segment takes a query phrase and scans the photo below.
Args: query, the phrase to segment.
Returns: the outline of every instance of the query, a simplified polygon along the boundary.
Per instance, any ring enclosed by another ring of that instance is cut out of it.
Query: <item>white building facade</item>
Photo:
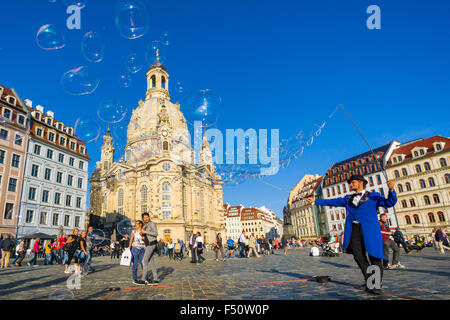
[[[88,175],[88,165],[89,159],[84,142],[74,135],[74,129],[54,119],[54,114],[50,110],[45,114],[42,106],[38,106],[33,110],[31,101],[27,100],[26,103],[31,114],[30,137],[28,141],[23,187],[18,224],[18,237],[37,232],[53,235],[58,234],[58,230],[62,225],[64,233],[71,233],[74,228],[84,229],[86,210]]]

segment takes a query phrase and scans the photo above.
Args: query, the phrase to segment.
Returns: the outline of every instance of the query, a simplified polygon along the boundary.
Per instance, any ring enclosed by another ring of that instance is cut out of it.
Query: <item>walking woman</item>
[[[34,255],[33,259],[29,262],[28,261],[28,266],[32,265],[35,266],[37,265],[37,260],[39,253],[39,245],[40,239],[38,238],[36,238],[34,243],[32,251],[34,254]]]
[[[286,236],[283,236],[281,242],[282,242],[282,246],[284,250],[284,255],[287,255],[288,247],[288,243],[285,237]]]
[[[79,238],[78,234],[79,230],[77,228],[73,230],[73,234],[68,236],[65,247],[64,246],[66,253],[67,251],[67,258],[65,264],[65,272],[63,273],[69,273],[68,268],[73,258],[76,251],[79,247]]]
[[[87,241],[87,232],[83,231],[78,239],[78,248],[75,252],[73,256],[74,256],[75,273],[79,275],[81,274],[81,269],[80,264],[86,263],[85,262],[88,255],[87,250],[86,239]]]
[[[202,263],[204,263],[202,262],[207,260],[202,256],[203,252],[204,244],[203,237],[202,237],[200,232],[197,232],[197,236],[195,242],[195,247],[197,250],[198,264]]]
[[[139,280],[137,276],[138,267],[140,264],[142,269],[142,262],[144,255],[146,246],[144,237],[142,233],[144,224],[140,219],[136,221],[135,229],[133,231],[129,240],[129,248],[131,249],[133,261],[133,270],[132,268],[133,283],[137,285],[145,285],[145,281]]]
[[[19,251],[18,249],[19,254],[19,258],[18,259],[15,263],[15,265],[20,267],[22,262],[25,257],[26,253],[25,243],[23,239],[22,239],[19,244]]]

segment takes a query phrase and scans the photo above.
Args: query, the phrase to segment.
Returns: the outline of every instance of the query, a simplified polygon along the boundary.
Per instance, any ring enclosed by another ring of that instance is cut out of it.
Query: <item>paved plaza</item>
[[[197,300],[212,299],[226,300],[243,299],[280,299],[284,300],[339,299],[381,299],[392,300],[437,299],[442,300],[450,298],[448,283],[450,278],[450,256],[440,254],[432,248],[425,248],[423,254],[406,255],[403,251],[399,259],[406,269],[385,271],[383,283],[385,296],[374,296],[359,290],[354,286],[362,284],[362,276],[351,255],[342,254],[338,257],[309,257],[309,249],[289,249],[287,256],[283,255],[281,249],[272,255],[259,258],[241,259],[237,258],[216,262],[212,252],[205,253],[207,260],[203,265],[191,264],[189,258],[176,262],[170,261],[167,256],[155,257],[161,282],[159,286],[136,286],[132,283],[131,268],[120,266],[118,259],[111,260],[109,256],[94,258],[95,272],[89,274],[81,279],[81,288],[69,290],[66,284],[70,275],[65,274],[62,266],[54,265],[34,267],[26,267],[26,259],[23,267],[12,266],[7,269],[0,270],[0,299],[44,299],[135,300],[165,297],[170,300],[189,299]],[[323,284],[311,280],[314,275],[331,275],[331,282]],[[116,291],[109,290],[116,287]]]

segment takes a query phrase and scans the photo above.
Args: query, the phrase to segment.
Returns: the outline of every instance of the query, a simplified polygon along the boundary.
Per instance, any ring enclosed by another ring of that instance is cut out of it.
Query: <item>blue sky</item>
[[[148,67],[132,76],[132,85],[128,88],[120,88],[117,81],[127,55],[135,52],[143,61],[146,44],[159,39],[163,31],[169,31],[171,41],[165,63],[173,83],[177,80],[182,81],[186,91],[210,88],[221,94],[222,102],[218,125],[220,129],[232,128],[279,129],[281,138],[287,138],[302,130],[307,132],[326,119],[329,113],[340,103],[345,106],[374,148],[396,139],[403,141],[440,134],[449,137],[450,83],[450,28],[448,24],[450,4],[445,0],[415,1],[348,0],[294,1],[210,1],[146,1],[150,19],[150,29],[144,37],[132,40],[121,37],[114,24],[114,1],[90,0],[82,11],[81,30],[69,30],[64,26],[67,18],[65,1],[31,0],[3,1],[0,16],[2,27],[0,46],[0,84],[16,89],[21,97],[54,111],[57,119],[73,126],[78,117],[85,115],[95,118],[98,104],[105,99],[118,99],[131,109],[137,107],[138,100],[144,98],[146,88],[145,73]],[[366,146],[342,111],[338,111],[311,146],[306,148],[302,156],[276,175],[265,178],[267,182],[289,191],[305,173],[324,174],[333,163],[366,151]],[[224,186],[224,202],[256,206],[266,205],[281,217],[288,193],[250,179],[239,186]],[[59,80],[65,71],[87,64],[100,76],[100,84],[96,91],[87,96],[72,96],[62,90]],[[100,63],[87,62],[81,54],[80,45],[83,34],[93,30],[102,35],[106,46],[105,57]],[[44,51],[36,45],[36,32],[44,24],[53,24],[63,31],[67,45],[59,50]],[[366,29],[367,7],[373,3],[381,7],[381,30]],[[91,156],[90,173],[100,155],[95,144],[87,149]],[[184,98],[172,90],[173,100]],[[97,119],[104,132],[107,124]]]

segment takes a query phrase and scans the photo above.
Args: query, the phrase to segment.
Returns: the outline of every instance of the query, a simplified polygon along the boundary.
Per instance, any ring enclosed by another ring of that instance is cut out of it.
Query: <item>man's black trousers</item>
[[[366,282],[370,275],[367,274],[367,269],[369,265],[375,265],[379,266],[381,279],[382,279],[383,275],[383,268],[382,259],[373,257],[369,254],[367,254],[363,238],[361,224],[354,223],[352,227],[352,232],[350,241],[349,245],[351,246],[351,250],[353,254],[354,259],[361,270],[363,275]],[[369,256],[370,264],[367,258],[367,255]]]

